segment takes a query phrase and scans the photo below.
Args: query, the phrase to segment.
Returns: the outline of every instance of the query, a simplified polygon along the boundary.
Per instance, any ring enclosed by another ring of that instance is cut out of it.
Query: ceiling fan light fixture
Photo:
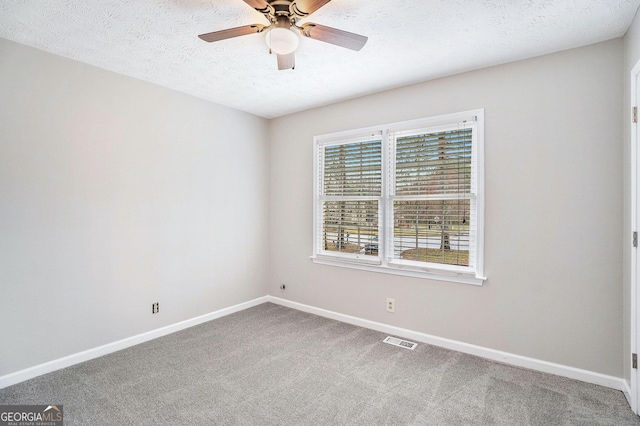
[[[292,53],[297,49],[299,42],[298,36],[290,29],[278,27],[270,29],[266,35],[266,42],[271,51],[275,52],[276,54],[285,55]]]

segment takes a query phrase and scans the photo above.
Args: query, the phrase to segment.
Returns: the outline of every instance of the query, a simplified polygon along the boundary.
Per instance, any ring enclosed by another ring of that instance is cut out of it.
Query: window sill
[[[439,272],[405,268],[393,267],[371,263],[360,262],[355,259],[343,259],[331,257],[319,256],[309,256],[313,263],[325,265],[341,267],[367,271],[419,278],[458,283],[471,285],[482,286],[484,281],[488,278],[474,276],[473,274],[459,273],[445,271]]]

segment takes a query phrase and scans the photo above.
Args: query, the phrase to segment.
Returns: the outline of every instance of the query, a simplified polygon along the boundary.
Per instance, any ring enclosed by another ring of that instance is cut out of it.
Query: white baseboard
[[[134,336],[91,349],[41,364],[0,377],[0,389],[16,384],[23,381],[111,353],[157,338],[212,320],[267,302],[269,297],[264,296],[249,301],[183,321]]]
[[[426,334],[331,311],[272,296],[265,296],[259,298],[151,331],[61,358],[0,377],[0,389],[51,372],[99,357],[209,321],[267,302],[271,302],[277,304],[324,317],[420,342],[442,347],[500,362],[595,384],[622,391],[629,402],[631,398],[630,388],[626,380],[590,371],[522,356]]]
[[[622,379],[620,380],[623,380],[623,387],[622,391],[624,395],[632,410],[635,414],[639,414],[638,413],[634,411],[634,404],[632,403],[631,390],[629,383],[626,380]]]
[[[630,401],[630,389],[624,379],[590,371],[509,353],[414,331],[338,313],[272,296],[268,296],[267,300],[273,303],[347,323],[409,339],[414,341],[421,342],[481,357],[503,363],[578,380],[611,388],[623,392],[626,398]]]

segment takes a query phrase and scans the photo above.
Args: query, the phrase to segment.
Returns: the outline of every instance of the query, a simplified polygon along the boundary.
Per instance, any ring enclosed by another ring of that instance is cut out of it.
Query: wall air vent
[[[389,336],[385,338],[383,342],[386,343],[396,346],[402,347],[407,349],[414,350],[417,345],[416,343],[400,339],[393,337]]]

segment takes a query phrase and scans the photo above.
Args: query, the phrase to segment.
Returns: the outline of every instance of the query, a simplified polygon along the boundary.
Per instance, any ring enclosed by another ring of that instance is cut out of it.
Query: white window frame
[[[484,272],[484,108],[468,111],[341,132],[323,135],[314,137],[314,160],[313,249],[311,258],[314,263],[392,274],[468,284],[482,285],[485,279]],[[473,123],[472,164],[472,191],[475,195],[475,232],[475,247],[470,252],[472,266],[468,267],[418,262],[388,258],[389,250],[393,250],[393,240],[389,237],[393,234],[394,164],[395,158],[394,145],[391,141],[395,134],[428,129],[430,133],[443,129],[450,129],[464,122]],[[323,148],[328,145],[343,144],[372,139],[370,138],[382,138],[382,193],[380,197],[363,197],[359,199],[377,199],[379,203],[378,228],[378,256],[322,251],[322,214]]]

